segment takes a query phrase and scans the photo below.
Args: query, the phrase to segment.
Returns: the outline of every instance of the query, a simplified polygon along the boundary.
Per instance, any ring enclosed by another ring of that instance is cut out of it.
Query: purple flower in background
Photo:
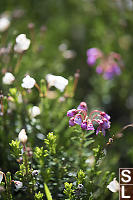
[[[71,126],[71,127],[76,125],[74,121],[74,117],[73,117],[71,118],[70,118],[69,122],[69,126]]]
[[[82,115],[80,114],[76,114],[74,118],[75,125],[76,124],[81,125],[82,123]]]
[[[114,75],[120,75],[121,71],[119,66],[115,64],[110,65],[107,69],[106,67],[106,70],[105,70],[103,75],[105,79],[109,80],[113,79]]]
[[[95,64],[96,60],[102,56],[102,52],[97,48],[91,48],[87,50],[87,61],[88,65],[93,66]]]
[[[95,64],[97,59],[100,58],[99,64],[96,68],[96,72],[99,74],[102,74],[104,79],[107,80],[111,80],[116,75],[120,75],[121,73],[121,67],[122,63],[121,61],[121,57],[118,53],[112,52],[108,54],[110,55],[104,55],[102,51],[100,49],[96,48],[91,48],[87,50],[87,61],[88,65],[93,66]]]
[[[77,113],[78,111],[76,109],[72,109],[68,111],[67,114],[68,117],[74,117]]]
[[[101,65],[99,65],[98,67],[97,65],[96,71],[99,75],[100,74],[103,72],[103,69]]]
[[[117,65],[113,65],[113,70],[116,75],[120,75],[121,74],[121,70],[119,66]]]

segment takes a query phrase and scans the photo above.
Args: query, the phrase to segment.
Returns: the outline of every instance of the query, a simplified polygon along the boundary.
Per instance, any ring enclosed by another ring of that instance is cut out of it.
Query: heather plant
[[[0,68],[1,72],[0,79],[0,150],[1,154],[0,159],[0,199],[16,199],[55,200],[59,199],[80,200],[91,200],[118,199],[119,186],[118,179],[118,167],[132,167],[133,160],[132,135],[130,130],[133,126],[132,121],[133,96],[132,91],[132,12],[133,4],[126,0],[113,2],[104,0],[98,1],[77,1],[73,0],[65,1],[32,1],[27,1],[19,2],[15,0],[12,3],[7,0],[1,0],[0,3]],[[87,66],[96,66],[96,71],[90,67]]]

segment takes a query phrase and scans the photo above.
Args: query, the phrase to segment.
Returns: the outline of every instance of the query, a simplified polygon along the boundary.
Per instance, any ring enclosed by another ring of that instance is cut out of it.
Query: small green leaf
[[[94,134],[94,131],[90,131],[86,133],[85,136],[86,137],[90,136],[90,135]]]
[[[52,197],[50,192],[46,183],[44,183],[44,187],[47,199],[48,200],[52,200]]]

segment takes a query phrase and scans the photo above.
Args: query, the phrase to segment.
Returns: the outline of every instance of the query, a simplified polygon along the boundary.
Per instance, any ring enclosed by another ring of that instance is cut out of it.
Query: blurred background
[[[18,73],[18,84],[20,84],[23,77],[27,72],[38,81],[46,76],[46,74],[51,73],[55,75],[61,75],[66,78],[73,77],[78,68],[80,71],[80,76],[73,103],[71,104],[71,108],[76,107],[81,101],[85,101],[87,103],[89,111],[96,109],[101,109],[107,112],[111,117],[111,136],[117,134],[125,125],[133,123],[133,4],[132,0],[113,0],[109,1],[105,0],[43,0],[24,0],[20,1],[14,0],[0,0],[0,13],[2,14],[6,12],[12,17],[10,29],[8,31],[8,36],[7,41],[15,42],[16,35],[22,33],[26,33],[27,37],[32,39],[32,47],[27,51],[26,56],[22,59],[21,68]],[[108,155],[104,163],[104,168],[113,171],[118,175],[118,167],[133,167],[133,131],[132,127],[128,127],[123,133],[108,149]],[[123,67],[119,76],[114,76],[112,80],[106,80],[100,75],[96,73],[96,66],[92,67],[88,66],[86,52],[88,48],[99,48],[106,56],[111,52],[115,52],[121,55]],[[37,103],[36,94],[32,99],[31,103]],[[30,25],[34,25],[34,27],[31,32]],[[13,66],[6,65],[8,69]],[[46,130],[50,130],[49,126]],[[61,130],[65,130],[64,126]],[[2,162],[5,160],[1,158]]]

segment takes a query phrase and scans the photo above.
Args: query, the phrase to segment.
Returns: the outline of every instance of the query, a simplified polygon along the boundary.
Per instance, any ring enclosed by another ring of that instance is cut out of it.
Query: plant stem
[[[19,69],[20,64],[23,56],[23,53],[20,54],[15,67],[14,72],[17,73]]]

